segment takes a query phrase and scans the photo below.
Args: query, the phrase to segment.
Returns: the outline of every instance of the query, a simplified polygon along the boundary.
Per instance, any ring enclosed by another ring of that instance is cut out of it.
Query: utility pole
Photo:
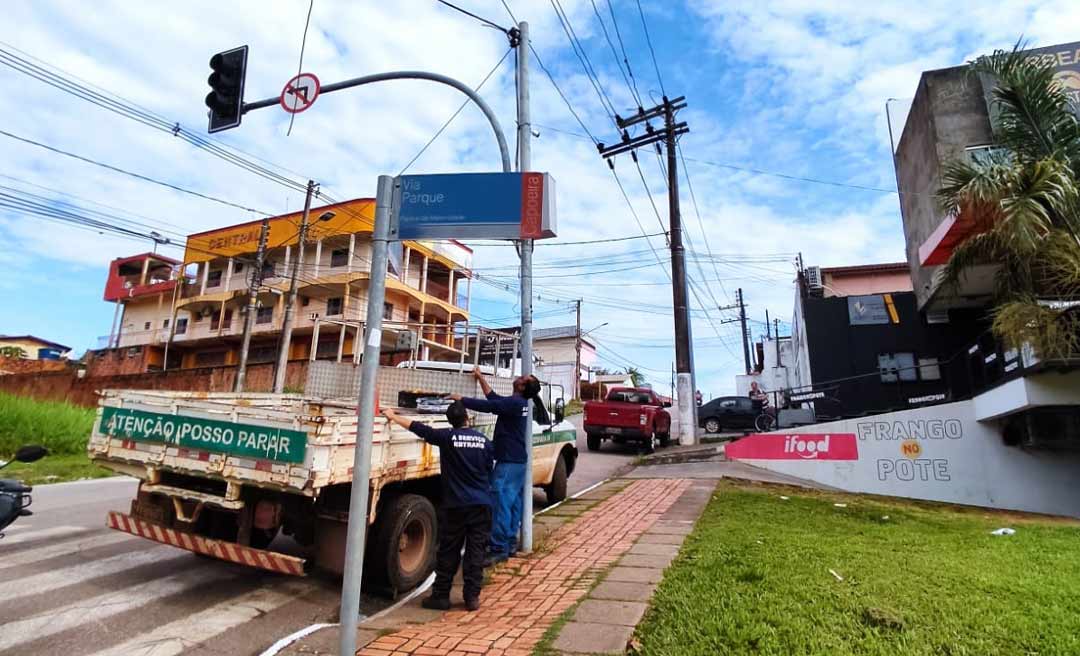
[[[624,131],[622,141],[609,147],[598,143],[599,153],[614,167],[610,157],[629,151],[636,162],[636,149],[664,141],[667,149],[669,208],[669,237],[672,262],[672,283],[676,361],[676,396],[678,404],[679,441],[683,444],[696,444],[696,401],[694,381],[691,320],[689,315],[688,288],[679,203],[676,146],[677,137],[689,131],[687,123],[675,121],[675,112],[687,106],[684,97],[670,99],[665,96],[662,103],[649,109],[639,107],[637,113],[629,118],[615,117],[618,127]],[[645,123],[645,132],[632,138],[627,129],[639,123]],[[663,130],[656,130],[647,122],[654,119],[663,119]]]
[[[263,268],[269,228],[269,218],[263,218],[254,267],[252,272],[249,290],[249,296],[245,321],[239,362],[234,385],[234,392],[240,393],[244,390],[247,363],[252,331],[257,309],[257,296],[263,280]]]
[[[780,360],[780,344],[779,337],[780,339],[779,326],[779,318],[774,318],[775,330],[774,332],[775,336],[776,366],[779,367],[783,366]]]
[[[581,323],[581,309],[582,299],[576,300],[576,340],[575,347],[576,353],[575,357],[574,394],[573,398],[580,401],[580,379],[581,357],[582,342]]]
[[[294,323],[294,316],[298,282],[298,272],[303,264],[304,248],[306,241],[311,202],[316,188],[315,182],[309,179],[299,232],[296,257],[292,267],[289,291],[285,305],[282,333],[273,389],[274,393],[283,393]]]
[[[747,328],[747,323],[743,293],[740,287],[737,292],[737,298],[739,309],[739,319],[741,327],[743,348],[744,354],[745,372],[748,376],[751,372],[751,366],[749,338]]]
[[[531,126],[529,86],[529,27],[527,22],[523,21],[517,25],[516,45],[517,129],[518,172],[528,171],[531,165]],[[520,336],[521,376],[532,375],[533,331],[532,257],[534,244],[532,239],[523,239],[520,243],[521,332]],[[525,435],[529,436],[527,445],[522,518],[520,534],[520,548],[525,553],[530,553],[533,547],[532,504],[533,493],[532,466],[533,459],[531,433],[532,423],[532,401],[527,403],[527,417],[523,419],[525,423]]]

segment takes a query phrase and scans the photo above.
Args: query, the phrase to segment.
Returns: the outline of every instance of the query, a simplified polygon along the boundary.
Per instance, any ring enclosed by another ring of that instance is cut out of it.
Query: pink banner
[[[753,434],[728,444],[725,451],[726,456],[731,459],[789,460],[859,460],[856,434],[844,433],[837,434]]]

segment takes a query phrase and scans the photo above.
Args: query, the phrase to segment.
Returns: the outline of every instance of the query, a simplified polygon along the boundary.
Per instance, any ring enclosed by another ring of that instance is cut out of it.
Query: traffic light
[[[248,47],[246,45],[216,54],[210,60],[209,65],[213,71],[207,81],[212,90],[206,97],[205,103],[209,109],[209,121],[208,132],[212,133],[239,126],[241,122]]]

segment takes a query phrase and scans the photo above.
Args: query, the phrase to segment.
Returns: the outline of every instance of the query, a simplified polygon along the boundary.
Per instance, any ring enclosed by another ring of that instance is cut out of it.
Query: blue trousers
[[[526,469],[526,463],[498,462],[495,466],[492,482],[494,506],[490,551],[497,555],[510,555],[516,545],[523,509],[523,492]]]

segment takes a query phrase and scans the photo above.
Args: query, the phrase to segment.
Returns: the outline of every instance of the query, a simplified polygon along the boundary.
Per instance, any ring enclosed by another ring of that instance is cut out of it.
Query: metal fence
[[[399,392],[406,391],[442,394],[459,394],[465,396],[479,396],[481,392],[471,373],[392,367],[380,367],[378,371],[377,388],[379,404],[383,406],[397,406]],[[305,388],[305,396],[327,399],[357,399],[359,392],[361,367],[350,362],[315,361],[310,363]],[[504,377],[487,377],[495,393],[507,395],[512,394],[512,379]]]

